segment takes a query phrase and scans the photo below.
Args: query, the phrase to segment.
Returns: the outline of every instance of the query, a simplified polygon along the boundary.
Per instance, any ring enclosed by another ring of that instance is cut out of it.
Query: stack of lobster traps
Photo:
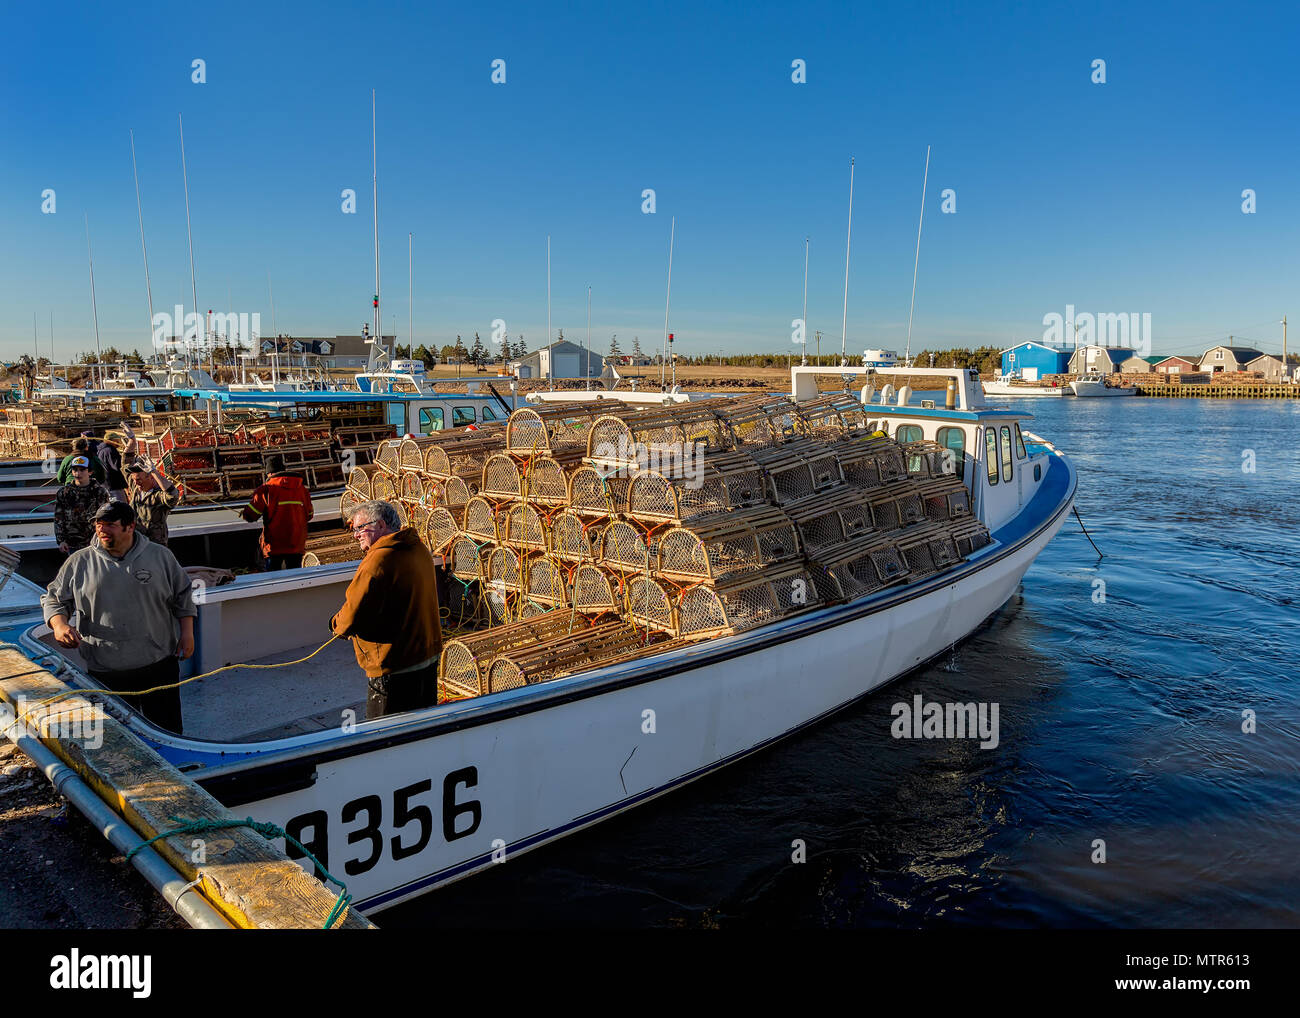
[[[773,396],[720,399],[644,409],[608,401],[531,406],[515,411],[506,422],[470,432],[448,432],[380,444],[370,463],[352,470],[342,507],[345,517],[366,498],[393,503],[453,579],[455,638],[445,645],[440,680],[444,699],[483,695],[705,639],[747,631],[801,612],[870,595],[888,586],[921,580],[950,567],[988,542],[988,533],[971,514],[970,499],[952,455],[931,441],[900,445],[871,428],[863,406],[849,395],[832,394],[804,404]]]

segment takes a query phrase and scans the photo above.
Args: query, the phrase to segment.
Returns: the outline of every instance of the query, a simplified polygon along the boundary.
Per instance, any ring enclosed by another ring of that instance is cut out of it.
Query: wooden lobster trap
[[[505,430],[503,425],[484,425],[476,432],[446,432],[436,436],[440,440],[424,446],[424,471],[441,479],[460,477],[476,493],[489,457],[505,449]]]
[[[553,455],[539,455],[526,462],[523,471],[523,496],[526,501],[553,508],[560,508],[569,504],[569,490],[570,474],[580,466],[581,450],[570,448]]]
[[[380,443],[376,449],[373,463],[383,471],[391,475],[397,475],[401,471],[400,455],[401,439],[393,439]]]
[[[619,573],[637,573],[652,572],[657,565],[658,556],[650,550],[640,531],[627,521],[617,520],[608,524],[600,534],[597,562],[604,568]]]
[[[242,444],[238,445],[217,446],[217,460],[222,469],[236,467],[256,467],[260,470],[264,461],[261,447],[251,444]]]
[[[587,628],[584,619],[575,626],[569,612],[557,610],[525,620],[478,632],[467,634],[444,642],[441,654],[438,680],[440,700],[451,697],[472,697],[484,695],[489,691],[486,680],[488,666],[495,657],[542,643],[547,640]]]
[[[573,509],[566,509],[551,518],[549,522],[549,549],[552,555],[563,561],[571,563],[595,561],[599,547],[600,525],[599,521],[586,520]]]
[[[727,635],[761,626],[795,613],[820,606],[821,599],[811,574],[803,563],[793,563],[781,568],[734,575],[723,583],[695,586],[683,591],[677,603],[678,630],[674,635],[702,638]]]
[[[908,568],[894,541],[879,535],[870,535],[827,550],[809,559],[815,574],[828,599],[850,601],[870,594],[907,578]]]
[[[828,441],[835,441],[845,437],[851,432],[865,429],[868,422],[867,411],[858,397],[849,392],[837,392],[826,394],[794,405],[799,422],[799,430],[805,437]]]
[[[523,478],[518,460],[505,452],[491,454],[484,464],[478,489],[480,495],[498,502],[518,501],[523,499]]]
[[[846,487],[824,495],[819,495],[785,506],[784,510],[796,527],[804,554],[810,556],[828,548],[871,533],[874,526],[871,508],[862,489]]]
[[[929,523],[922,526],[910,528],[897,536],[897,547],[907,566],[911,580],[920,579],[944,570],[958,563],[962,557],[948,528],[936,523]]]
[[[423,503],[425,494],[424,478],[419,474],[410,470],[402,472],[398,477],[397,494],[399,500],[411,506]]]
[[[578,612],[593,615],[621,611],[623,605],[617,578],[606,572],[594,563],[582,562],[572,572],[571,590],[572,603]]]
[[[732,434],[736,450],[751,451],[776,446],[797,436],[799,420],[795,403],[787,397],[756,396],[736,398],[711,404],[712,410],[725,420]]]
[[[608,519],[624,511],[630,479],[626,472],[616,468],[611,472],[588,464],[576,469],[569,477],[568,507],[582,516],[598,519]]]
[[[901,450],[888,438],[880,437],[861,440],[851,440],[834,444],[834,448],[846,483],[862,488],[875,488],[899,480],[907,475]]]
[[[496,543],[503,538],[503,516],[489,499],[481,495],[471,497],[463,507],[461,528],[465,534],[481,544],[488,543]]]
[[[734,574],[767,569],[798,558],[801,552],[794,524],[786,514],[769,506],[739,512],[700,518],[666,532],[658,541],[657,575],[678,583],[719,582]]]
[[[904,444],[900,447],[908,476],[919,479],[935,478],[954,474],[955,470],[951,468],[956,454],[933,441],[923,439]]]
[[[464,508],[455,509],[444,506],[436,506],[429,509],[421,537],[427,548],[434,554],[441,552],[447,545],[461,534],[464,520]]]
[[[969,555],[991,543],[991,537],[987,527],[978,520],[973,518],[968,518],[953,524],[949,531],[957,546],[959,553],[964,557]]]
[[[400,476],[382,469],[371,475],[371,498],[378,500],[390,502],[396,501],[399,497]]]
[[[366,499],[370,499],[372,489],[371,480],[375,473],[380,472],[380,468],[372,464],[354,467],[348,476],[347,486],[363,495]]]
[[[672,471],[648,470],[635,472],[627,483],[626,506],[630,518],[648,528],[667,523],[682,523],[708,514],[753,508],[767,503],[767,492],[762,471],[748,455],[736,452],[705,453],[692,463],[684,463]]]
[[[503,510],[503,515],[498,527],[499,539],[504,544],[524,551],[541,552],[548,552],[550,541],[547,527],[534,506],[524,503],[511,506]],[[485,501],[481,496],[472,501]]]
[[[942,477],[916,482],[916,490],[923,502],[925,517],[933,521],[942,521],[968,518],[972,511],[969,491],[955,474]]]
[[[924,505],[914,485],[906,484],[897,484],[870,492],[865,503],[870,506],[874,528],[881,532],[891,532],[925,519]]]
[[[484,576],[486,555],[492,546],[483,544],[462,533],[450,542],[443,552],[445,569],[464,583],[479,581]]]
[[[795,439],[774,447],[754,449],[750,454],[766,476],[769,497],[777,506],[792,503],[841,486],[845,483],[835,445],[804,439]]]
[[[645,636],[623,621],[612,621],[585,628],[582,632],[556,636],[544,642],[498,654],[489,664],[486,683],[489,692],[499,692],[554,679],[593,668],[610,658],[621,657],[644,643]]]
[[[650,576],[635,575],[627,578],[625,594],[624,617],[645,629],[675,635],[679,634],[679,618],[676,603],[676,591],[670,584]]]
[[[184,485],[187,492],[206,496],[210,498],[219,498],[225,496],[225,475],[219,472],[207,471],[190,471],[178,470],[173,472],[173,479]]]
[[[587,442],[594,422],[599,418],[610,414],[610,405],[601,400],[600,403],[575,402],[571,403],[550,403],[520,408],[511,413],[506,424],[505,449],[513,455],[520,457],[530,457],[542,455],[579,458],[586,454]]]
[[[251,496],[256,489],[263,483],[264,477],[260,466],[250,467],[230,468],[224,471],[226,490],[231,497],[242,497]]]
[[[397,462],[399,470],[406,471],[423,472],[425,468],[425,453],[426,449],[438,443],[439,437],[435,435],[405,437],[397,441]]]
[[[425,484],[425,504],[453,507],[462,507],[467,504],[473,493],[469,485],[461,477],[438,478],[426,475]]]
[[[688,413],[681,406],[646,409],[620,415],[606,414],[595,421],[589,434],[585,462],[606,474],[616,471],[630,472],[638,469],[663,468],[696,453],[697,447],[720,449],[731,448],[731,441],[723,423],[713,413],[697,408]]]
[[[530,602],[551,607],[570,607],[572,603],[572,589],[567,578],[566,570],[560,561],[543,555],[530,560],[526,571],[525,594]]]
[[[350,487],[345,489],[340,498],[340,514],[345,521],[349,519],[358,506],[369,499],[370,497]]]
[[[526,573],[539,556],[521,552],[507,546],[499,544],[488,549],[484,559],[483,576],[489,586],[497,586],[511,593],[527,592]]]

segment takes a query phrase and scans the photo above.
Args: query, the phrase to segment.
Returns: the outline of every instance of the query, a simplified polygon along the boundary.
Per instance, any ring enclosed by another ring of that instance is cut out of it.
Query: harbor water
[[[1028,427],[1070,454],[1080,473],[1077,507],[1103,558],[1099,558],[1073,517],[1030,569],[1017,596],[952,653],[794,737],[650,804],[376,917],[384,928],[596,926],[865,928],[1038,927],[1237,928],[1300,925],[1300,624],[1299,401],[1067,399],[1013,401],[1036,417]],[[997,704],[997,746],[982,749],[978,738],[895,738],[895,704],[923,702]],[[790,682],[816,682],[816,674],[793,675]]]

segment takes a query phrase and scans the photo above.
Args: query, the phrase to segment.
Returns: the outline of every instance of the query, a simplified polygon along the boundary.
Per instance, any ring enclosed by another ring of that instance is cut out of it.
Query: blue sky
[[[414,233],[416,343],[487,336],[498,317],[533,350],[546,339],[546,235],[551,235],[552,329],[580,341],[586,334],[586,287],[592,286],[592,344],[657,348],[662,336],[670,217],[677,217],[670,328],[682,353],[791,351],[790,323],[802,310],[804,236],[811,237],[807,316],[826,353],[840,345],[849,159],[856,158],[848,349],[904,347],[926,145],[932,148],[912,347],[997,344],[1042,337],[1044,315],[1065,310],[1151,313],[1155,352],[1199,351],[1231,333],[1278,351],[1284,312],[1296,319],[1299,254],[1296,12],[1278,7],[1094,4],[1058,11],[1037,5],[599,4],[379,5],[375,11],[332,4],[117,5],[56,3],[7,11],[10,47],[0,69],[0,357],[31,350],[34,311],[42,354],[48,353],[51,310],[58,358],[94,347],[83,213],[90,219],[101,343],[146,350],[148,317],[128,131],[134,131],[155,311],[191,301],[177,114],[184,116],[199,307],[260,313],[270,333],[269,272],[278,330],[303,337],[356,332],[372,313],[370,90],[378,92],[379,209],[385,331],[408,336],[407,232]],[[357,190],[357,214],[342,214],[340,191]],[[41,192],[55,189],[56,213],[41,214]],[[506,83],[491,83],[493,59],[506,60]],[[806,84],[792,83],[792,60],[806,60]],[[643,189],[656,190],[656,214],[642,213]],[[193,59],[206,60],[206,83],[191,82]],[[1106,60],[1106,83],[1092,83],[1092,60]],[[1243,189],[1256,191],[1256,213],[1242,213]],[[941,212],[943,189],[956,192],[956,213]]]

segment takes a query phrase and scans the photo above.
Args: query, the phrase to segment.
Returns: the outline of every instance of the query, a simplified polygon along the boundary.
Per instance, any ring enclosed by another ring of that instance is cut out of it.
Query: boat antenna
[[[150,277],[148,266],[142,215],[142,208],[138,178],[138,170],[134,145],[133,130],[130,130],[130,138],[137,201],[137,206],[145,274],[149,316],[149,333],[152,338],[153,332],[153,312]]]
[[[665,386],[665,374],[669,357],[668,332],[669,314],[671,291],[671,277],[673,250],[675,238],[675,216],[671,220],[670,233],[670,245],[668,263],[667,290],[663,347],[663,361],[661,365],[661,392]]]
[[[847,323],[847,304],[850,257],[853,192],[854,160],[851,156],[848,225],[846,244],[846,258],[843,313],[842,322],[842,347],[841,364],[842,368],[847,364],[846,351]]]
[[[585,389],[589,391],[590,387],[590,343],[591,321],[591,287],[589,284],[588,289],[587,312],[587,337],[584,345],[585,365],[584,378],[585,376]]]
[[[373,340],[378,350],[383,353],[380,302],[380,261],[378,236],[377,170],[376,114],[375,109],[375,91],[372,87],[372,186],[375,274],[375,292],[374,301],[375,334]]]
[[[550,234],[547,238],[547,347],[548,354],[547,359],[547,375],[553,386],[554,377],[551,365],[552,356],[551,351],[552,340],[551,335],[551,274],[550,251]]]
[[[408,231],[408,271],[409,275],[408,320],[409,327],[408,340],[408,357],[413,358],[413,233]]]
[[[927,146],[925,173],[923,180],[923,191],[918,230],[911,302],[908,325],[907,342],[905,353],[905,366],[911,367],[910,356],[910,342],[912,327],[917,277],[917,273],[919,266],[919,255],[925,203],[926,186],[928,182],[928,166],[930,159],[931,146]]]
[[[803,308],[801,322],[801,331],[803,339],[802,348],[802,356],[801,360],[802,366],[807,366],[806,345],[806,316],[807,294],[808,261],[809,239],[806,235],[805,240],[805,264],[803,298]]]
[[[267,273],[268,289],[268,294],[270,303],[273,322],[273,336],[278,336],[278,332],[276,327],[276,323],[273,293],[271,283],[271,277],[268,269]],[[253,354],[257,353],[254,349]]]
[[[88,252],[89,271],[92,296],[92,310],[96,343],[97,363],[99,367],[100,379],[102,384],[102,353],[98,328],[97,315],[97,305],[93,269],[93,261],[88,224],[88,215],[83,213],[85,224]],[[92,379],[95,372],[92,371]]]
[[[183,136],[183,121],[181,116],[178,112],[178,122],[180,133],[180,140],[182,159],[183,179],[187,221],[187,234],[189,241],[189,255],[191,276],[193,308],[197,324],[199,315],[196,290],[190,210],[188,191],[187,172]]]

